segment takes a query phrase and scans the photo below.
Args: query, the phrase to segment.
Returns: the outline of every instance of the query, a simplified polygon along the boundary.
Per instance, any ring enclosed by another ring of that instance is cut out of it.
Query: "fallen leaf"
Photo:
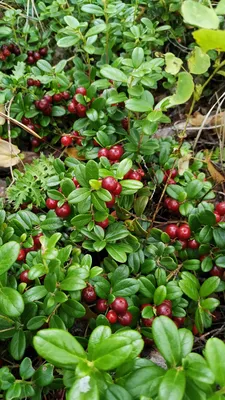
[[[216,183],[221,183],[225,181],[225,177],[219,172],[213,164],[210,159],[211,153],[210,155],[208,151],[206,151],[205,162],[206,160],[208,170],[211,176]]]
[[[0,126],[4,125],[6,121],[6,119],[4,117],[0,116]],[[4,104],[0,104],[0,112],[5,113],[5,108]]]
[[[66,154],[70,157],[72,157],[79,160],[85,160],[85,157],[83,156],[78,155],[78,150],[74,147],[69,147],[71,148],[66,148],[65,150]]]
[[[18,155],[20,152],[20,151],[17,146],[14,145],[4,140],[0,139],[0,167],[7,168],[8,168],[17,164],[20,162],[20,157],[19,159]]]
[[[191,154],[187,154],[185,155],[178,160],[178,174],[182,176],[187,169],[188,171],[189,166],[190,158],[191,160],[192,156]]]

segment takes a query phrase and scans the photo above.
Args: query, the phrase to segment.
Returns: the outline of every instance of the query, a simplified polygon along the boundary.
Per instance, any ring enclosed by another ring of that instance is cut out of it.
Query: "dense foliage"
[[[0,26],[0,167],[9,167],[12,175],[0,211],[0,397],[5,399],[132,400],[221,400],[225,398],[225,345],[222,340],[223,328],[216,329],[223,322],[225,250],[225,205],[212,164],[209,170],[209,154],[201,147],[195,152],[185,133],[189,119],[201,100],[206,102],[215,90],[213,77],[223,77],[225,42],[224,19],[225,9],[224,0],[212,5],[209,1],[184,1],[56,0],[30,1],[18,0],[2,4]],[[163,128],[170,125],[177,107],[185,109],[186,121],[178,136],[162,135]],[[165,360],[165,368],[146,358],[146,351],[156,346]],[[23,163],[26,152],[31,150],[39,156],[30,163]],[[203,335],[209,339],[194,352],[194,337],[197,342]],[[220,159],[218,148],[213,150],[213,158]]]

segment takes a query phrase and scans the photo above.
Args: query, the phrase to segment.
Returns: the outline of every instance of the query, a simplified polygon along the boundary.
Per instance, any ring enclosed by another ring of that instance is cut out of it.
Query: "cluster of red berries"
[[[40,80],[35,80],[31,78],[30,77],[27,81],[27,84],[29,87],[33,86],[40,87],[41,85],[41,84]]]
[[[160,315],[166,316],[169,318],[173,319],[173,320],[176,324],[178,328],[182,326],[184,324],[185,318],[186,317],[172,317],[172,304],[170,300],[165,300],[159,305],[154,307],[155,312],[156,316],[162,316]],[[155,318],[155,316],[154,316],[150,318],[142,318],[142,322],[145,327],[151,327]],[[144,304],[140,306],[141,310],[142,311],[145,307],[149,306],[153,306],[150,304]]]
[[[27,51],[27,63],[31,65],[36,63],[39,60],[47,56],[48,52],[48,51],[47,47],[42,47],[44,48],[41,48],[37,51],[35,51],[31,50]]]
[[[53,200],[55,199],[48,198],[46,201],[46,207],[50,210],[55,210],[56,215],[61,218],[66,218],[70,215],[71,211],[71,208],[67,202],[65,202],[60,208],[58,205],[58,200]]]
[[[122,157],[123,153],[124,153],[123,148],[121,145],[115,145],[110,148],[111,149],[103,148],[98,151],[98,157],[106,157],[111,163],[111,164],[119,162],[121,157]]]
[[[33,246],[29,248],[21,248],[19,254],[17,258],[17,261],[22,262],[20,261],[24,262],[26,260],[26,256],[29,252],[34,251],[35,251],[39,250],[41,246],[40,239],[43,235],[44,234],[40,233],[37,235],[32,237],[33,241]],[[20,279],[21,281],[22,282],[26,282],[24,281]]]
[[[145,175],[144,171],[140,168],[141,169],[134,170],[132,169],[129,171],[124,175],[124,179],[128,179],[141,181],[142,179]]]
[[[164,174],[163,182],[169,184],[176,184],[175,180],[174,179],[178,174],[178,173],[177,169],[172,169],[174,170],[166,170]],[[170,175],[170,179],[169,177]]]
[[[217,223],[221,221],[221,217],[225,216],[225,202],[221,202],[216,205],[214,214],[216,218],[216,221]]]
[[[188,224],[183,224],[179,226],[175,224],[170,224],[166,227],[165,231],[169,236],[171,239],[175,239],[177,238],[182,241],[190,239],[191,235],[191,230]]]
[[[212,276],[216,276],[220,278],[223,278],[224,272],[224,268],[220,267],[215,265],[209,272],[210,275]]]
[[[68,105],[68,111],[73,114],[76,114],[78,117],[83,118],[86,116],[86,111],[87,107],[84,105],[79,103],[76,99],[76,94],[80,94],[86,97],[87,91],[84,87],[78,87],[72,100]]]
[[[109,176],[102,179],[102,188],[108,190],[110,193],[112,197],[112,198],[110,201],[106,202],[106,206],[109,208],[113,207],[114,203],[115,205],[115,200],[116,196],[119,196],[122,191],[122,185],[113,177]]]
[[[20,55],[20,48],[12,43],[8,45],[5,44],[1,46],[0,55],[0,60],[5,61],[12,53],[16,55],[16,56]]]
[[[71,146],[74,140],[76,143],[76,145],[82,145],[82,143],[83,137],[81,136],[80,135],[78,131],[73,131],[68,135],[63,135],[61,138],[61,144],[66,147]]]
[[[179,214],[179,211],[180,203],[176,200],[172,198],[168,197],[164,200],[164,206],[171,212],[177,214]]]
[[[24,117],[22,117],[21,122],[29,128],[33,130],[34,131],[35,131],[41,128],[42,127],[38,124],[34,124],[32,120],[32,119]]]

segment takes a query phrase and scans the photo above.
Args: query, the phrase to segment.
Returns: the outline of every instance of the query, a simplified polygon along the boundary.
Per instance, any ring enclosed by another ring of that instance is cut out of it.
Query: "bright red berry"
[[[195,239],[191,239],[193,240],[189,240],[188,243],[188,247],[191,249],[198,249],[200,245]]]
[[[18,254],[17,261],[24,261],[26,256],[26,253],[24,249],[20,249],[19,256]]]
[[[132,322],[132,315],[128,310],[126,313],[122,315],[118,315],[118,321],[121,325],[125,326],[129,326]]]
[[[89,286],[85,288],[84,288],[82,292],[82,296],[84,301],[88,304],[91,304],[95,302],[97,298],[97,296],[95,290],[93,286]]]
[[[49,197],[46,201],[46,207],[51,210],[56,208],[58,203],[58,201],[50,198]]]
[[[182,225],[178,228],[177,235],[179,239],[184,240],[189,239],[191,236],[191,230],[189,226],[190,225],[184,224]]]
[[[116,188],[113,192],[114,195],[117,196],[122,192],[122,186],[118,181]]]
[[[82,144],[83,137],[81,136],[76,138],[75,137],[76,143],[78,146],[81,146]]]
[[[104,313],[107,309],[108,307],[107,300],[103,299],[98,299],[96,303],[96,308],[99,313]]]
[[[119,160],[123,154],[123,150],[122,146],[118,145],[114,145],[116,146],[111,147],[109,151],[108,152],[108,159],[112,161]]]
[[[77,177],[73,177],[72,180],[76,187],[80,184],[79,183],[77,179],[75,178]]]
[[[43,99],[39,100],[38,106],[40,110],[44,110],[49,107],[49,103],[45,98],[41,98]]]
[[[60,102],[62,99],[62,94],[60,93],[56,94],[54,94],[53,97],[53,101],[56,102]]]
[[[107,313],[106,317],[111,324],[115,324],[117,321],[117,313],[116,315],[115,311],[111,310]]]
[[[216,219],[216,223],[219,223],[221,220],[221,215],[217,212],[215,210],[214,214]]]
[[[76,104],[75,106],[74,102],[72,102],[68,104],[68,108],[67,106],[69,112],[73,114],[76,114],[77,113],[76,108]]]
[[[55,210],[57,216],[61,218],[66,218],[70,215],[71,211],[71,209],[68,203],[65,203],[60,207],[57,206]]]
[[[9,57],[11,54],[11,53],[9,49],[5,49],[4,48],[3,53],[5,57]]]
[[[164,301],[164,302],[159,305],[156,307],[157,315],[162,315],[166,316],[170,318],[172,317],[172,307],[171,302],[169,303]]]
[[[142,180],[142,176],[135,170],[131,170],[129,173],[129,179],[141,181]]]
[[[177,237],[178,233],[178,229],[177,225],[173,224],[168,224],[165,230],[165,231],[170,237],[171,239],[175,239]]]
[[[224,269],[215,265],[210,271],[211,272],[209,272],[211,276],[216,276],[222,278],[224,273]]]
[[[81,104],[77,104],[76,109],[77,115],[81,118],[85,117],[86,115],[86,106],[85,106]]]
[[[140,167],[137,171],[139,174],[140,175],[143,177],[145,176],[145,173]]]
[[[124,315],[126,313],[128,306],[127,300],[125,298],[121,297],[117,297],[112,303],[110,306],[117,314]]]
[[[103,188],[109,191],[110,192],[114,192],[115,188],[116,189],[118,181],[117,183],[117,180],[113,177],[110,176],[103,178],[102,183],[102,188]]]
[[[105,148],[101,148],[98,152],[98,157],[101,158],[99,157],[104,157],[108,158],[109,150]]]
[[[175,180],[171,179],[169,179],[168,183],[167,181],[168,185],[175,184],[176,184]]]
[[[167,206],[170,211],[175,212],[175,213],[179,211],[180,203],[176,200],[171,198],[171,199],[168,200],[167,204],[168,204]]]
[[[156,317],[152,317],[150,318],[142,318],[142,322],[145,327],[151,327],[155,318]]]
[[[106,229],[108,227],[109,223],[109,221],[107,217],[105,220],[100,222],[96,222],[96,226],[97,225],[103,228],[104,229]]]
[[[77,88],[75,93],[78,94],[80,94],[84,96],[87,94],[87,90],[83,87],[79,87]]]
[[[27,270],[23,271],[20,275],[20,281],[24,283],[27,283],[28,284],[32,282],[28,277],[28,274],[29,270]]]
[[[224,216],[225,214],[225,202],[221,202],[217,204],[215,209],[217,213],[221,216]]]
[[[66,147],[70,146],[72,143],[72,138],[69,136],[62,136],[61,139],[61,144]]]
[[[198,335],[199,333],[199,332],[195,324],[194,324],[192,328],[192,332],[194,335]]]
[[[112,194],[111,193],[112,199],[110,201],[106,202],[106,206],[109,208],[113,207],[115,203],[115,196]]]
[[[177,169],[171,169],[173,170],[170,169],[168,170],[166,170],[165,173],[168,177],[171,173],[170,179],[171,177],[172,179],[176,177],[178,173]]]

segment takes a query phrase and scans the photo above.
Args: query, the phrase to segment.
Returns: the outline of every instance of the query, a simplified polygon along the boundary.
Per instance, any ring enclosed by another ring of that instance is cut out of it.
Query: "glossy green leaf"
[[[203,50],[203,51],[207,52],[214,49],[218,51],[225,51],[225,31],[223,30],[200,29],[194,32],[193,31],[193,36],[197,43]]]
[[[3,244],[0,248],[0,275],[1,275],[7,271],[9,270],[9,269],[14,263],[17,259],[20,249],[20,244],[14,241],[10,241],[10,242]]]
[[[127,76],[120,70],[116,68],[110,66],[106,66],[102,68],[101,68],[100,72],[103,77],[110,79],[114,81],[117,81],[125,83],[127,82]]]
[[[175,94],[169,98],[170,102],[170,106],[176,106],[174,105],[182,104],[188,101],[192,95],[194,91],[194,85],[192,76],[187,72],[181,72],[178,74],[178,78],[176,90]]]
[[[69,400],[99,400],[99,391],[98,389],[96,380],[91,375],[87,375],[76,379],[74,383],[68,393],[67,398]]]
[[[16,360],[20,360],[23,356],[26,348],[26,338],[25,334],[22,330],[18,330],[20,331],[15,332],[10,343],[10,347],[9,348],[11,356]]]
[[[225,344],[220,339],[216,338],[211,338],[207,341],[204,354],[208,364],[215,377],[215,382],[219,384],[221,387],[225,387],[225,366],[224,362],[225,352]]]
[[[180,370],[179,370],[172,369],[168,370],[163,378],[159,388],[159,400],[182,400],[185,392],[185,388],[186,382],[185,375],[184,371]]]
[[[187,0],[183,2],[181,9],[182,14],[186,23],[203,28],[212,29],[217,29],[219,25],[219,19],[215,12],[212,8],[207,7],[202,4],[196,2],[192,0]]]
[[[109,370],[114,369],[123,363],[128,359],[132,352],[132,345],[129,339],[123,337],[117,336],[112,336],[104,340],[104,342],[97,344],[94,349],[92,357],[94,361],[94,366],[101,370]]]
[[[7,287],[3,287],[1,288],[0,289],[0,311],[4,313],[6,315],[10,317],[17,317],[21,315],[24,310],[24,302],[22,297],[20,293],[18,293],[15,289]]]
[[[215,276],[212,276],[204,281],[200,289],[200,296],[202,297],[206,297],[212,294],[217,288],[220,282],[220,278]]]

